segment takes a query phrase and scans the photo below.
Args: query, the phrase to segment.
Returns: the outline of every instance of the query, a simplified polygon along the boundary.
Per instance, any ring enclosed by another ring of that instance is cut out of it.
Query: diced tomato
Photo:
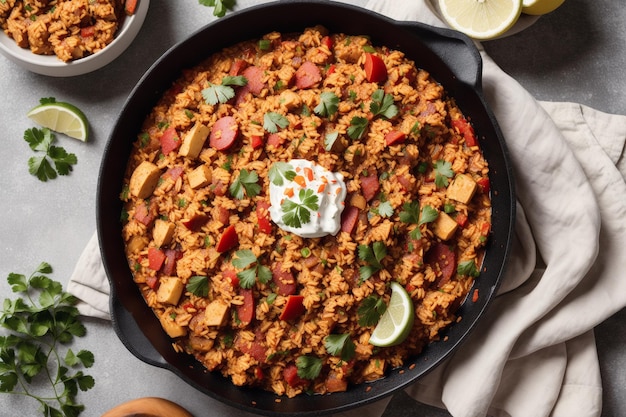
[[[233,288],[237,288],[239,285],[239,279],[235,270],[231,269],[227,269],[222,272],[222,274],[225,279],[229,280]]]
[[[386,145],[389,146],[397,144],[404,142],[405,138],[406,138],[406,134],[402,132],[396,130],[392,130],[386,134],[384,140],[385,138]]]
[[[480,290],[476,289],[473,291],[472,298],[472,302],[477,302],[479,298],[479,291]]]
[[[366,200],[369,201],[373,199],[377,195],[380,188],[380,184],[378,178],[377,172],[370,170],[369,175],[360,177],[362,193]]]
[[[291,295],[296,293],[297,285],[296,281],[293,275],[289,270],[285,271],[282,268],[282,262],[278,262],[274,264],[272,271],[272,278],[273,282],[277,287],[277,291],[279,295],[286,296]]]
[[[355,227],[358,221],[359,213],[359,209],[353,206],[349,206],[344,208],[341,218],[341,231],[351,234]]]
[[[255,135],[251,137],[251,145],[253,149],[257,149],[263,146],[264,142],[264,137],[260,135]]]
[[[182,257],[182,252],[178,250],[172,249],[167,249],[164,251],[166,258],[162,269],[162,273],[166,275],[171,276],[175,275],[176,270],[176,266],[177,260]]]
[[[486,236],[489,234],[491,228],[491,224],[488,222],[484,222],[481,226],[481,235]]]
[[[262,368],[258,366],[254,368],[254,373],[255,379],[259,380],[259,381],[264,379],[264,373]]]
[[[279,147],[283,144],[284,140],[280,135],[276,133],[273,133],[268,135],[267,141],[267,145],[271,145],[275,147]]]
[[[437,287],[439,288],[449,282],[456,269],[456,253],[447,245],[436,241],[427,252],[424,259],[426,263],[431,265],[437,275],[436,282]],[[441,275],[437,274],[440,270]]]
[[[151,269],[155,271],[159,271],[165,261],[166,257],[165,253],[161,250],[153,247],[148,248],[148,258],[150,270]]]
[[[298,387],[308,385],[309,382],[305,379],[299,377],[297,367],[295,364],[290,364],[285,367],[283,371],[283,377],[287,383],[291,387]]]
[[[386,67],[384,61],[378,56],[371,53],[365,53],[365,59],[364,68],[366,76],[367,81],[377,83],[384,82],[388,76]]]
[[[83,38],[93,37],[95,34],[95,26],[91,25],[93,26],[89,26],[81,28],[80,32],[80,36]]]
[[[148,276],[146,279],[146,283],[151,289],[156,290],[158,286],[159,280],[157,276]]]
[[[258,201],[256,208],[256,212],[259,229],[262,232],[268,234],[272,232],[272,225],[270,219],[269,211],[270,205],[267,201]]]
[[[319,83],[322,79],[321,71],[317,65],[310,61],[305,61],[298,69],[295,74],[295,84],[297,88],[302,89],[307,89],[312,87]]]
[[[239,320],[245,325],[249,324],[253,319],[255,315],[255,302],[253,292],[251,289],[240,289],[239,293],[243,298],[243,304],[237,305],[236,309]]]
[[[303,302],[305,296],[299,295],[289,295],[289,296],[279,318],[281,320],[287,321],[292,320],[300,316],[304,313],[305,309]]]
[[[230,116],[224,116],[217,120],[213,126],[209,138],[209,144],[214,148],[221,151],[226,150],[233,145],[238,135],[239,131],[238,125],[234,117]]]
[[[209,218],[207,215],[203,214],[196,214],[188,220],[182,222],[185,227],[189,230],[192,231],[197,231],[208,222]]]
[[[131,15],[135,14],[137,6],[138,0],[125,0],[125,3],[124,10],[127,15]]]
[[[458,119],[452,120],[452,126],[458,130],[465,140],[465,143],[470,147],[477,146],[478,144],[473,127],[469,123],[465,118],[462,117]]]
[[[181,144],[181,141],[177,134],[175,127],[170,127],[164,130],[159,140],[161,145],[161,150],[164,155],[170,154],[170,152],[179,148]]]
[[[333,39],[329,36],[324,36],[321,41],[321,43],[327,47],[328,49],[332,51],[333,45]]]
[[[485,177],[481,178],[476,181],[479,186],[481,190],[484,194],[488,194],[490,191],[490,181],[488,177]]]
[[[219,253],[225,252],[235,247],[239,242],[238,236],[236,231],[234,225],[229,225],[225,230],[218,242],[216,248]]]
[[[245,60],[241,59],[235,59],[231,65],[231,67],[229,71],[229,75],[233,76],[237,76],[246,68],[248,64]]]
[[[334,64],[333,64],[328,67],[326,74],[328,76],[334,73],[336,69],[336,65]]]
[[[464,227],[467,225],[468,217],[465,213],[459,212],[457,214],[456,212],[455,219],[456,221],[459,226]]]

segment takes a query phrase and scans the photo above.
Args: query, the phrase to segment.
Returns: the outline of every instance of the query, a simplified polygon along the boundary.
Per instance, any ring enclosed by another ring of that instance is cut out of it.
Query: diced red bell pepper
[[[257,149],[263,146],[264,141],[264,137],[260,135],[255,135],[251,137],[251,145],[253,149]]]
[[[333,45],[333,39],[329,36],[324,36],[321,41],[321,43],[327,47],[328,49],[332,51]]]
[[[377,83],[383,82],[387,79],[388,73],[384,61],[378,56],[371,53],[365,53],[365,59],[364,68],[366,76],[367,81]]]
[[[452,126],[458,130],[465,140],[465,143],[470,147],[477,146],[478,144],[473,127],[469,123],[465,118],[462,117],[458,119],[452,120]]]
[[[481,178],[476,181],[479,186],[481,190],[484,194],[488,194],[490,191],[490,181],[488,177],[485,177]]]
[[[148,248],[148,257],[149,265],[150,269],[156,271],[160,270],[166,258],[164,251],[153,247]]]
[[[389,146],[397,144],[404,142],[405,138],[406,138],[406,134],[400,131],[394,130],[392,130],[386,134],[384,140],[385,138],[386,145]]]
[[[299,377],[297,367],[295,364],[290,364],[285,367],[283,371],[283,377],[287,383],[291,387],[296,387],[308,385],[309,382],[305,379]]]
[[[131,15],[135,14],[137,7],[138,0],[125,0],[125,4],[124,9],[125,13],[130,16]]]
[[[159,139],[161,146],[161,150],[164,155],[170,154],[168,153],[179,148],[181,144],[181,140],[178,136],[174,127],[170,127],[164,130],[162,135]]]
[[[459,226],[464,227],[466,226],[468,221],[468,217],[465,213],[459,212],[457,214],[456,212],[455,219],[456,221]]]
[[[188,230],[193,231],[197,231],[208,222],[209,218],[207,215],[203,214],[197,214],[190,218],[190,219],[183,222],[183,224]]]
[[[300,316],[304,313],[305,309],[303,302],[305,296],[299,295],[289,295],[289,296],[279,318],[281,320],[287,321],[292,320]]]
[[[258,201],[256,208],[256,212],[259,229],[262,232],[268,234],[272,232],[272,225],[270,219],[269,211],[270,205],[267,201]]]
[[[222,272],[223,277],[231,282],[231,285],[235,288],[239,287],[239,279],[236,274],[235,270],[229,269],[227,269]]]
[[[341,231],[351,234],[355,227],[357,223],[359,215],[359,209],[354,206],[348,206],[343,210],[341,218]]]
[[[251,289],[240,289],[239,295],[243,296],[243,304],[237,305],[236,309],[239,320],[245,325],[249,324],[254,318],[255,314],[255,302],[253,292]]]
[[[92,37],[95,35],[95,26],[91,25],[93,26],[89,26],[81,28],[80,33],[81,38],[85,38]]]
[[[277,148],[283,144],[284,140],[280,135],[276,133],[273,133],[268,135],[267,141],[267,145],[271,145]]]
[[[238,236],[236,231],[234,225],[231,225],[227,227],[217,243],[216,250],[220,253],[225,252],[235,247],[239,242]]]

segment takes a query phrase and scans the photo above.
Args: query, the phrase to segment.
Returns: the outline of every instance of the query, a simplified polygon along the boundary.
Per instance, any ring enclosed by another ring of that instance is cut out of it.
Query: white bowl
[[[38,55],[33,53],[28,49],[19,47],[12,38],[0,30],[0,53],[13,62],[30,71],[44,75],[58,77],[67,77],[85,74],[96,70],[110,63],[122,53],[132,42],[143,25],[149,6],[150,0],[140,0],[134,15],[126,16],[113,41],[103,49],[92,55],[70,62],[64,62],[55,55]]]

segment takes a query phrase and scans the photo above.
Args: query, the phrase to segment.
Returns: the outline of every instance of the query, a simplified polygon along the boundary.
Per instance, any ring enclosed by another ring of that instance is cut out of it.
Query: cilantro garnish
[[[207,104],[215,105],[219,103],[226,103],[235,96],[235,90],[230,86],[242,86],[246,85],[248,81],[246,77],[242,76],[224,76],[220,85],[209,83],[209,86],[201,91],[202,96]]]
[[[334,93],[329,91],[321,92],[320,98],[320,102],[314,109],[315,113],[323,117],[329,117],[336,113],[338,109],[339,99]]]
[[[358,324],[361,326],[373,326],[377,324],[380,318],[386,310],[387,306],[382,298],[375,295],[370,295],[362,301],[357,311],[358,319]]]
[[[289,120],[283,115],[279,113],[275,112],[269,112],[264,114],[263,128],[270,133],[277,133],[279,127],[283,129],[289,126]]]
[[[479,276],[479,272],[475,262],[473,261],[475,260],[469,260],[461,262],[460,262],[457,267],[457,273],[462,276],[466,276],[477,277]]]
[[[327,151],[331,151],[332,148],[339,135],[338,132],[330,132],[325,135],[324,140],[324,149]]]
[[[393,96],[384,93],[383,89],[379,89],[372,94],[372,101],[370,105],[370,110],[374,116],[383,116],[388,119],[390,119],[397,115],[398,111],[397,107],[394,103]]]
[[[349,332],[345,334],[334,334],[328,335],[325,339],[324,344],[326,349],[331,355],[338,356],[344,361],[347,362],[354,358],[355,354],[355,343],[351,340]]]
[[[200,5],[214,8],[213,15],[217,17],[223,17],[227,11],[232,9],[236,5],[236,0],[198,0]]]
[[[393,216],[394,212],[394,211],[393,207],[389,201],[382,201],[384,202],[380,202],[378,206],[373,209],[372,208],[372,212],[381,216],[382,217],[389,217]]]
[[[289,199],[285,199],[281,206],[282,211],[285,213],[282,218],[283,222],[288,226],[296,228],[302,227],[302,225],[310,222],[311,211],[316,211],[320,208],[318,203],[319,199],[312,189],[300,189],[298,196],[300,203],[294,201]]]
[[[284,162],[275,162],[270,168],[268,172],[268,176],[270,180],[274,185],[281,186],[284,184],[283,178],[288,179],[286,180],[291,181],[296,177],[296,173],[292,165],[288,163]]]
[[[262,188],[259,184],[257,184],[259,178],[257,173],[254,171],[248,171],[245,169],[241,169],[237,178],[229,187],[229,191],[234,198],[240,199],[244,199],[244,191],[248,198],[252,198],[258,195]]]
[[[53,179],[60,175],[68,175],[72,170],[72,165],[77,164],[77,158],[75,154],[67,152],[64,148],[52,145],[55,139],[55,135],[47,128],[38,129],[37,127],[25,130],[24,139],[32,150],[36,152],[43,152],[44,155],[31,157],[28,161],[29,170],[30,174],[34,175],[41,181],[45,182],[49,179]]]
[[[192,276],[186,285],[186,291],[190,292],[195,295],[201,297],[206,297],[208,294],[208,278],[205,276]]]
[[[380,261],[387,255],[387,249],[383,242],[378,241],[373,243],[371,247],[367,245],[358,245],[358,254],[359,258],[368,264],[364,266],[361,266],[359,270],[360,280],[362,282],[368,279],[377,272],[384,268]]]
[[[13,292],[22,294],[25,298],[5,299],[0,314],[0,325],[10,331],[9,335],[0,337],[0,392],[30,397],[38,401],[44,416],[77,416],[86,408],[75,401],[78,390],[86,391],[94,387],[94,378],[84,374],[80,367],[89,368],[94,364],[94,356],[90,351],[82,350],[75,352],[68,348],[61,352],[61,346],[71,343],[75,337],[85,336],[86,330],[80,319],[79,313],[75,306],[77,299],[68,293],[64,292],[61,284],[44,275],[52,272],[51,266],[43,261],[30,277],[14,273],[9,274],[7,280]],[[52,384],[48,393],[41,392],[41,384],[44,380]],[[37,380],[37,390],[31,390],[31,384]]]
[[[438,160],[435,164],[434,168],[435,170],[435,185],[438,187],[447,187],[449,183],[448,179],[453,177],[454,174],[451,163],[443,160]]]
[[[351,119],[350,124],[347,131],[349,137],[353,139],[360,139],[363,135],[368,125],[368,118],[356,116]]]
[[[432,222],[438,217],[438,211],[432,207],[427,205],[420,211],[419,202],[415,201],[411,202],[408,202],[403,205],[403,209],[399,214],[400,221],[404,223],[415,224],[419,226],[410,232],[410,237],[413,239],[418,239],[422,236],[419,227],[420,225]]]
[[[266,283],[270,281],[272,277],[272,273],[268,267],[261,264],[258,259],[250,249],[243,249],[235,252],[235,256],[232,261],[233,266],[239,269],[244,269],[236,274],[239,279],[239,285],[243,288],[248,289],[253,287],[258,276],[259,282]],[[253,264],[256,265],[251,268],[247,268]]]
[[[296,359],[297,373],[300,378],[306,379],[313,380],[318,377],[321,371],[322,367],[322,362],[319,358],[311,356],[301,356]]]

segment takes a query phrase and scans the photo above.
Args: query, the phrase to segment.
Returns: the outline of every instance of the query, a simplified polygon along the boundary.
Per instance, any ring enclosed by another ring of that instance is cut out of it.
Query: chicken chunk
[[[226,324],[229,308],[224,302],[218,299],[212,302],[206,307],[205,312],[205,316],[204,323],[208,326],[215,326],[220,327]]]
[[[202,123],[197,122],[189,132],[185,136],[182,144],[179,150],[179,155],[191,158],[197,158],[201,151],[210,132],[210,129]]]
[[[433,224],[433,231],[435,235],[444,241],[449,240],[453,236],[456,231],[458,226],[457,222],[444,212],[440,212],[437,218]]]
[[[468,204],[472,198],[477,188],[477,184],[472,178],[467,175],[459,174],[452,182],[448,187],[446,194],[448,198],[452,199],[465,204]]]
[[[172,338],[180,337],[185,336],[187,332],[185,328],[176,323],[172,318],[166,315],[159,316],[159,318],[161,325],[168,335]]]
[[[175,224],[171,222],[161,219],[157,219],[155,222],[153,232],[153,239],[157,247],[161,247],[169,244],[173,237],[175,229]]]
[[[173,305],[177,304],[182,294],[184,287],[183,281],[176,277],[165,277],[161,278],[159,287],[157,291],[157,302],[164,303]]]
[[[199,166],[189,173],[188,178],[189,184],[191,188],[196,189],[208,185],[212,180],[212,173],[209,167],[203,164]]]
[[[144,199],[148,197],[152,194],[158,183],[161,173],[158,167],[154,164],[148,161],[144,161],[136,167],[131,176],[129,186],[130,193],[137,198]]]

